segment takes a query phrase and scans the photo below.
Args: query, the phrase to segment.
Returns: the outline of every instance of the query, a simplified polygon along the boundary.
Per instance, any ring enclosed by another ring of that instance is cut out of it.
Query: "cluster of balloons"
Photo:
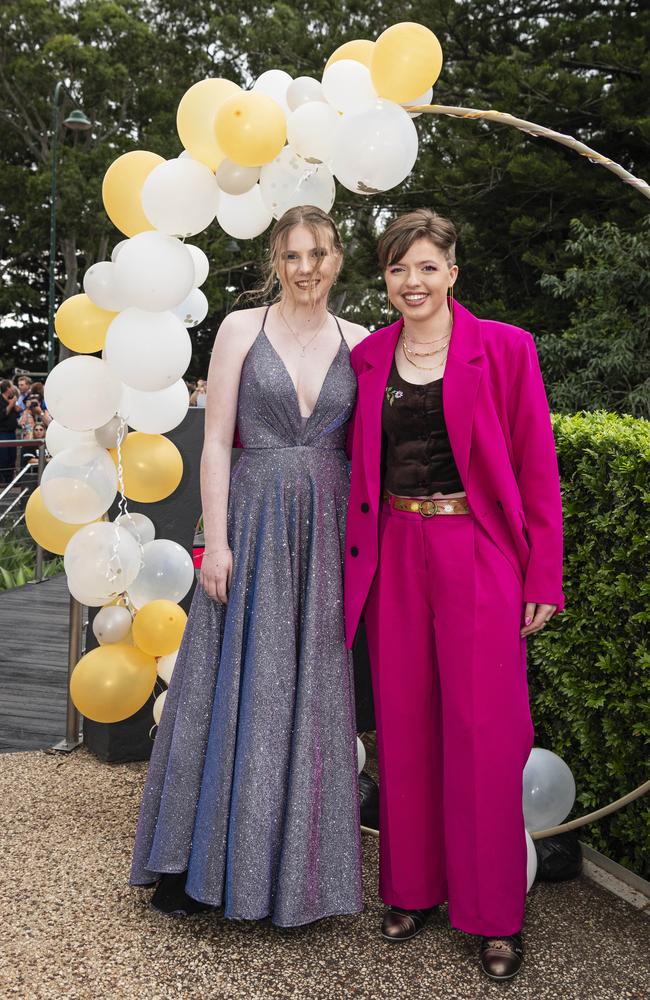
[[[576,794],[575,780],[569,767],[559,756],[548,750],[540,748],[532,748],[523,773],[523,808],[528,850],[528,887],[529,891],[534,882],[537,872],[537,856],[531,833],[555,827],[564,821],[573,807]]]
[[[181,99],[177,113],[177,129],[184,150],[178,158],[167,160],[143,149],[122,155],[110,166],[103,183],[103,201],[110,219],[130,240],[115,249],[112,264],[98,264],[87,277],[86,292],[95,303],[107,311],[128,310],[119,327],[136,325],[142,318],[130,310],[148,310],[153,295],[157,309],[170,309],[178,318],[199,316],[205,304],[196,282],[193,288],[183,249],[195,255],[197,249],[177,242],[202,232],[215,220],[234,239],[253,239],[290,208],[308,203],[329,212],[335,199],[335,180],[355,194],[370,195],[395,187],[410,174],[418,154],[418,134],[409,108],[428,103],[442,67],[442,49],[435,35],[424,25],[407,22],[388,27],[376,40],[358,39],[341,45],[329,58],[320,79],[304,75],[295,79],[280,69],[264,71],[248,91],[226,78],[208,78],[193,85]],[[144,232],[160,234],[150,246],[150,267],[146,267]],[[118,346],[112,342],[108,362],[119,368]],[[163,306],[162,287],[169,302]]]

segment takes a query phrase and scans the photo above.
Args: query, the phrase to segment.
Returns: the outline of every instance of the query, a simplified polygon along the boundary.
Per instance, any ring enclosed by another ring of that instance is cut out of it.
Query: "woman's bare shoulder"
[[[364,340],[368,336],[370,331],[360,325],[344,319],[340,317],[337,317],[340,324],[343,335],[350,349],[351,350]]]
[[[234,310],[228,313],[220,325],[215,340],[215,349],[246,353],[260,331],[266,311],[266,306],[247,309]]]

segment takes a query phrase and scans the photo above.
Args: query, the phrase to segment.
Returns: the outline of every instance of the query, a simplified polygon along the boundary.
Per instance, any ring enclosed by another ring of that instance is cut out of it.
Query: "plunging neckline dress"
[[[234,558],[228,604],[220,606],[198,583],[155,740],[138,822],[130,884],[148,886],[165,874],[187,872],[185,890],[193,899],[224,908],[225,916],[240,919],[270,918],[280,926],[296,926],[330,915],[359,912],[362,907],[360,830],[352,662],[344,640],[342,585],[345,523],[349,486],[345,439],[356,396],[356,381],[343,335],[310,417],[302,418],[296,390],[287,368],[265,333],[264,322],[242,366],[236,421],[243,451],[231,474],[228,510],[228,537]]]

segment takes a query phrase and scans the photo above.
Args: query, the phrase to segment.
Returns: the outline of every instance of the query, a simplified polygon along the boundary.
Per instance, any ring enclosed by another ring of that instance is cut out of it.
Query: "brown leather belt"
[[[469,514],[469,506],[466,498],[449,498],[421,499],[394,495],[385,490],[383,494],[383,500],[389,504],[392,509],[419,514],[427,518],[436,515]]]

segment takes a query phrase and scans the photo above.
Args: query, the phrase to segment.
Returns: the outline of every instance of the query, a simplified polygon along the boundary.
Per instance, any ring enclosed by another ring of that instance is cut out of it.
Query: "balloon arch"
[[[103,180],[102,197],[108,217],[126,238],[114,248],[110,261],[92,265],[84,276],[84,293],[67,298],[56,313],[55,328],[61,342],[77,355],[58,363],[47,379],[46,400],[53,419],[45,437],[51,460],[27,506],[26,525],[37,543],[63,556],[70,592],[80,603],[101,608],[93,624],[100,646],[81,658],[71,678],[71,697],[82,714],[101,723],[127,719],[147,702],[159,676],[168,684],[187,617],[178,604],[191,588],[195,571],[189,554],[173,541],[155,538],[151,519],[128,511],[127,500],[155,503],[169,496],[179,484],[183,467],[180,452],[164,435],[183,421],[190,401],[183,377],[192,356],[189,331],[207,316],[208,302],[200,287],[209,274],[209,260],[201,249],[183,241],[216,223],[237,240],[254,239],[290,207],[309,203],[329,212],[335,200],[335,181],[359,196],[373,196],[399,185],[410,173],[418,156],[418,132],[413,119],[423,113],[495,121],[561,143],[609,170],[650,198],[650,185],[573,138],[501,112],[429,104],[444,60],[438,38],[423,25],[402,22],[387,29],[376,41],[354,40],[335,50],[319,80],[269,69],[246,91],[227,79],[205,79],[190,88],[179,103],[176,126],[185,151],[170,161],[144,149],[124,153],[110,165]],[[548,751],[534,750],[529,763],[527,823],[530,833],[562,822],[574,803],[575,785],[567,765]],[[105,518],[119,491],[121,515],[112,523]],[[534,880],[534,850],[529,832],[529,881]],[[153,715],[158,721],[165,694],[157,698]]]

